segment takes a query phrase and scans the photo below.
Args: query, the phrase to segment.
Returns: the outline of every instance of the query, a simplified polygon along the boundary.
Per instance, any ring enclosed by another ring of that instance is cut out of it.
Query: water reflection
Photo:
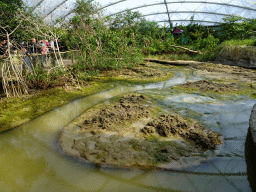
[[[69,157],[57,152],[56,138],[61,128],[77,117],[84,111],[90,107],[104,100],[129,92],[142,90],[159,89],[150,93],[157,96],[168,87],[184,83],[188,77],[182,73],[177,73],[177,76],[170,80],[165,82],[131,87],[118,86],[113,89],[83,98],[62,106],[31,121],[21,126],[20,128],[6,132],[0,135],[0,191],[33,191],[37,192],[52,191],[59,192],[84,191],[240,191],[249,191],[249,185],[246,179],[245,171],[237,169],[228,175],[223,175],[232,169],[237,164],[238,160],[234,158],[234,162],[228,164],[232,166],[227,166],[228,161],[223,161],[217,160],[200,165],[196,167],[187,167],[183,172],[173,171],[160,171],[158,170],[146,171],[134,169],[116,169],[103,167],[99,168],[92,165],[80,163],[79,160],[73,160]],[[201,109],[199,113],[210,113],[213,111],[219,114],[218,107],[205,104],[205,108],[196,104],[187,105],[178,107],[197,109]],[[216,118],[215,122],[220,121],[220,127],[225,128],[225,119],[215,114],[204,114],[204,118],[208,123],[207,115]],[[243,108],[247,116],[248,104]],[[238,119],[239,110],[233,118]],[[233,110],[224,110],[227,115]],[[197,78],[190,76],[190,80],[197,80]],[[240,110],[243,105],[236,105]],[[221,167],[227,167],[223,170]],[[241,157],[236,157],[242,159]]]

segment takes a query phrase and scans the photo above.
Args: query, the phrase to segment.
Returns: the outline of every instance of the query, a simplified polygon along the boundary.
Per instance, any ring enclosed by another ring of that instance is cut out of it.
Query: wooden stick
[[[170,46],[172,47],[179,48],[190,52],[194,53],[203,54],[199,51],[197,51],[191,50],[187,48],[179,46],[171,45]]]

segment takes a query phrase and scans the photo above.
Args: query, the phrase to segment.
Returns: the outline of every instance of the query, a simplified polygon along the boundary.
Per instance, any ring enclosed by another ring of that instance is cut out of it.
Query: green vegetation
[[[66,91],[62,89],[58,88],[42,91],[29,96],[25,96],[18,98],[4,99],[0,100],[0,106],[1,110],[0,115],[0,132],[10,129],[14,128],[34,118],[59,106],[66,104],[71,101],[85,96],[93,94],[97,92],[111,88],[113,84],[101,82],[93,82],[88,85],[84,87],[80,90],[76,90]]]
[[[242,39],[244,40],[238,39],[231,39],[233,40],[228,40],[223,42],[222,45],[225,46],[255,46],[254,43],[255,45],[255,41],[256,39]]]
[[[8,10],[7,14],[9,23],[1,23],[1,26],[13,26],[18,27],[12,39],[27,41],[31,36],[37,39],[46,38],[58,39],[60,44],[70,50],[75,50],[71,57],[75,59],[71,68],[67,74],[60,69],[53,72],[49,76],[42,70],[35,74],[29,74],[26,78],[31,86],[43,89],[65,84],[73,75],[83,80],[89,80],[104,71],[132,68],[138,63],[142,63],[144,56],[156,55],[156,57],[162,57],[171,60],[190,60],[205,61],[214,60],[229,47],[246,45],[250,46],[254,46],[256,41],[255,39],[256,21],[252,19],[247,19],[236,16],[227,16],[223,18],[224,23],[220,25],[218,29],[209,28],[195,23],[192,16],[188,26],[175,26],[183,31],[183,35],[173,35],[172,32],[175,28],[171,26],[159,26],[157,22],[147,20],[138,12],[127,11],[116,15],[113,17],[104,17],[100,8],[100,5],[91,1],[78,0],[76,3],[75,15],[68,23],[60,19],[58,27],[45,24],[42,17],[31,13],[29,8],[25,8],[22,1],[14,0],[10,3],[6,1],[1,1],[2,9]],[[201,54],[192,53],[185,50],[174,47],[172,45],[180,46],[201,52]],[[56,79],[62,79],[63,82],[58,83]],[[1,31],[2,35],[5,32]]]
[[[9,32],[14,30],[20,22],[20,20],[16,13],[18,9],[23,9],[24,5],[22,0],[1,0],[0,3],[0,38],[2,38],[2,37],[4,33],[6,37],[6,31],[8,31]],[[17,39],[17,37],[22,37],[20,36],[25,35],[22,30],[18,29],[15,33],[14,35]],[[1,42],[1,39],[0,40]]]

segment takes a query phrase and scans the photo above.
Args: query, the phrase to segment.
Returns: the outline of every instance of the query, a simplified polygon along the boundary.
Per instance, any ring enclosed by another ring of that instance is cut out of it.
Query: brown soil
[[[221,144],[221,140],[219,138],[220,134],[205,130],[201,126],[194,123],[189,123],[181,117],[172,114],[166,115],[162,115],[157,119],[152,120],[152,104],[149,106],[150,100],[144,96],[132,94],[123,97],[118,101],[102,109],[97,110],[85,118],[81,118],[78,122],[64,128],[61,134],[60,141],[63,150],[72,155],[76,155],[88,161],[99,164],[108,164],[115,165],[148,167],[155,166],[162,163],[179,162],[184,157],[188,157],[193,153],[201,153],[203,148],[208,149],[214,149],[216,145]]]
[[[239,85],[236,83],[226,84],[222,84],[209,81],[205,80],[199,80],[201,81],[193,82],[188,82],[182,85],[181,86],[181,87],[190,88],[195,88],[200,90],[201,91],[212,91],[216,92],[227,91],[238,91]]]
[[[161,136],[168,137],[168,136],[177,135],[181,136],[186,139],[189,139],[193,141],[199,146],[205,149],[213,149],[218,145],[222,143],[221,139],[219,138],[220,134],[219,133],[204,129],[203,127],[197,124],[189,123],[181,117],[173,114],[162,114],[159,119],[154,119],[153,121],[148,123],[141,131],[147,134],[152,134],[156,132]]]
[[[143,101],[144,101],[146,97],[142,95],[137,96],[135,95],[129,95],[122,98],[112,106],[102,109],[97,113],[92,116],[92,117],[85,119],[83,123],[79,125],[81,127],[81,131],[84,130],[88,130],[105,129],[108,131],[116,131],[120,130],[118,125],[123,123],[126,121],[130,121],[135,119],[144,117],[148,117],[149,111],[148,107],[146,107]]]
[[[117,76],[128,77],[139,77],[137,76],[144,77],[157,77],[166,76],[167,74],[167,72],[159,69],[159,67],[163,67],[162,65],[158,64],[158,68],[151,68],[151,66],[147,66],[147,65],[143,63],[131,69],[123,69],[118,71],[114,70],[107,71],[102,73],[100,76],[109,76],[113,77]]]

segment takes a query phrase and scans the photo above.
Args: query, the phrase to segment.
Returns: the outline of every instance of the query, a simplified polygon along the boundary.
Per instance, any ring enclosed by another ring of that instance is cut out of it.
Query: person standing
[[[44,67],[44,65],[46,62],[47,52],[47,48],[45,44],[43,43],[42,47],[41,48],[41,67]]]
[[[22,68],[23,69],[25,69],[27,67],[30,72],[32,72],[31,60],[29,56],[28,55],[27,49],[25,47],[23,42],[21,45],[21,52],[23,61]]]
[[[30,60],[32,61],[33,67],[36,67],[37,66],[38,58],[36,54],[40,54],[41,52],[41,50],[39,44],[38,45],[35,38],[32,38],[31,41],[32,42],[28,44],[28,52],[30,56]]]
[[[39,46],[36,42],[36,40],[37,39],[33,38],[32,37],[31,42],[32,43],[28,44],[28,53],[31,54],[36,54],[40,53]]]

